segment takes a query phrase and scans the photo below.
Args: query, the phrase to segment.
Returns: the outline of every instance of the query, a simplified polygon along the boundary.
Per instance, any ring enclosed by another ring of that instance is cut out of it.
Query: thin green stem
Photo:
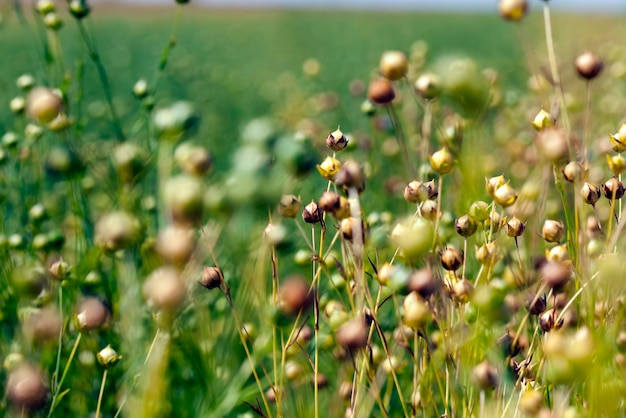
[[[182,14],[183,5],[179,3],[174,19],[169,39],[164,48],[161,54],[160,60],[157,69],[154,74],[150,86],[149,91],[155,92],[159,81],[167,65],[171,51],[176,44],[176,38],[180,25]]]
[[[106,381],[108,372],[108,369],[105,369],[103,375],[99,394],[95,416],[95,418],[100,418],[100,413],[102,400]]]
[[[58,385],[56,386],[52,400],[51,405],[49,412],[47,416],[49,418],[51,417],[53,412],[57,405],[58,401],[58,397],[60,393],[60,390],[64,382],[70,367],[72,363],[81,340],[82,334],[83,333],[79,333],[76,339],[69,357],[60,380],[58,381]]]

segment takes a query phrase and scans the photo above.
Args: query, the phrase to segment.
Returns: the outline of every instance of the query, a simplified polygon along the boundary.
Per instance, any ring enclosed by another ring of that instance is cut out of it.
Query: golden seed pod
[[[525,414],[529,416],[536,416],[545,405],[544,394],[536,390],[532,389],[527,389],[522,395],[519,402],[519,407],[521,411]]]
[[[444,269],[450,271],[455,271],[459,269],[463,263],[464,255],[462,251],[452,247],[449,247],[440,252],[440,261]]]
[[[614,176],[605,183],[601,185],[601,189],[605,197],[610,200],[613,199],[620,199],[624,196],[625,190],[624,185]]]
[[[95,228],[95,243],[106,250],[115,251],[126,248],[135,244],[139,239],[141,230],[141,226],[138,219],[125,212],[119,211],[106,214],[97,221]]]
[[[541,131],[546,128],[551,127],[555,124],[552,116],[548,112],[543,109],[541,109],[532,121],[532,125],[537,131]]]
[[[452,295],[456,301],[462,303],[466,303],[470,298],[474,292],[475,288],[471,282],[466,279],[463,279],[458,281],[453,285],[452,290]]]
[[[116,365],[122,358],[111,346],[112,345],[108,345],[98,352],[96,356],[99,364],[108,369]]]
[[[341,196],[334,192],[329,191],[325,191],[322,195],[319,200],[319,208],[324,211],[332,214],[339,210],[341,205]]]
[[[511,187],[508,182],[503,185],[497,188],[493,194],[493,198],[495,202],[504,208],[508,207],[514,204],[517,200],[518,196],[515,190]]]
[[[451,172],[453,168],[454,162],[454,158],[451,152],[447,148],[443,148],[433,153],[429,158],[430,164],[434,171],[441,175],[443,175]]]
[[[280,309],[284,314],[291,315],[297,315],[298,313],[307,309],[313,304],[314,296],[310,290],[310,286],[306,279],[300,276],[291,276],[284,281],[280,286]]]
[[[571,161],[562,169],[562,173],[565,180],[572,183],[578,180],[582,180],[584,176],[584,168],[582,164],[576,161]]]
[[[580,191],[581,196],[584,202],[591,205],[595,205],[601,196],[601,192],[600,188],[590,183],[585,182]]]
[[[502,175],[493,177],[489,178],[486,178],[486,189],[490,196],[493,198],[494,195],[496,190],[502,186],[507,183],[506,178]]]
[[[316,166],[318,171],[323,178],[327,180],[332,181],[339,170],[341,166],[341,162],[335,158],[330,156],[327,156],[322,163]]]
[[[403,195],[405,199],[409,202],[414,203],[419,203],[425,201],[429,196],[428,190],[424,183],[417,180],[413,180],[404,188]]]
[[[311,224],[315,224],[323,221],[323,212],[315,201],[311,201],[311,203],[305,206],[302,213],[302,217],[305,222]]]
[[[455,229],[458,234],[464,237],[470,237],[476,232],[478,224],[467,214],[455,220]]]
[[[429,298],[433,294],[438,291],[440,284],[438,280],[431,269],[427,267],[425,267],[414,272],[409,278],[407,286],[408,290],[412,292],[415,292],[425,299]]]
[[[412,329],[417,329],[421,328],[425,325],[433,318],[428,305],[416,292],[412,292],[403,300],[403,322]]]
[[[354,217],[348,217],[341,220],[340,226],[340,230],[342,234],[344,240],[352,242],[355,237],[355,233],[360,234],[361,238],[361,244],[365,241],[367,234],[367,228],[363,220],[358,219]]]
[[[143,293],[150,305],[157,309],[169,312],[174,312],[179,308],[186,298],[186,289],[185,284],[181,278],[178,270],[173,267],[166,266],[157,269],[152,272],[144,283],[143,289]]]
[[[334,151],[340,151],[346,148],[349,142],[347,138],[342,131],[338,127],[335,131],[331,132],[326,139],[326,144],[328,148]]]
[[[358,317],[345,322],[335,333],[335,338],[339,346],[347,350],[352,351],[364,348],[367,346],[368,338],[368,327],[365,322],[364,318]]]
[[[506,20],[513,21],[518,21],[522,19],[526,14],[528,10],[528,4],[526,0],[499,0],[498,5],[498,9],[500,16]]]
[[[437,207],[437,202],[433,200],[426,200],[420,204],[419,211],[421,216],[425,219],[432,221],[434,221],[439,215]]]
[[[86,332],[99,329],[106,326],[110,319],[110,311],[103,301],[95,297],[86,297],[78,302],[76,310],[75,324],[77,329],[81,332]]]
[[[536,139],[536,144],[541,157],[549,161],[556,161],[566,157],[568,153],[569,146],[567,133],[561,129],[552,127],[541,130]]]
[[[548,261],[563,262],[569,260],[569,253],[567,247],[567,243],[558,245],[550,249],[547,253],[546,257]]]
[[[386,51],[382,54],[379,65],[379,68],[381,75],[390,80],[397,80],[402,78],[407,75],[409,62],[407,55],[401,51]]]
[[[191,227],[171,225],[161,231],[157,238],[155,246],[157,253],[165,260],[177,265],[184,265],[189,261],[196,247],[196,237],[195,232]]]
[[[29,91],[26,101],[26,109],[29,116],[38,122],[44,124],[50,123],[60,115],[63,109],[63,103],[62,98],[51,89],[44,87],[35,87]]]
[[[583,78],[587,80],[591,80],[597,77],[601,72],[604,66],[604,62],[597,55],[590,51],[586,51],[580,55],[576,58],[574,63],[577,71],[579,75]]]
[[[522,235],[527,224],[521,221],[516,217],[514,215],[505,225],[505,231],[509,237],[517,237]]]
[[[616,176],[626,171],[626,159],[621,155],[608,155],[607,153],[606,157],[609,168]]]
[[[475,384],[483,390],[490,390],[494,389],[498,386],[499,382],[499,377],[498,370],[491,364],[485,360],[484,361],[475,366],[472,371],[472,378]]]
[[[612,149],[616,152],[621,153],[626,151],[626,122],[624,122],[618,132],[613,135],[609,134],[609,138],[611,145]]]
[[[214,266],[205,266],[199,283],[204,287],[210,290],[210,289],[219,288],[223,280],[223,275],[222,271],[218,268]]]
[[[553,243],[557,243],[561,241],[564,235],[565,230],[564,225],[561,221],[551,220],[545,220],[542,229],[542,236],[545,241]]]
[[[547,306],[546,299],[545,295],[543,296],[536,295],[535,293],[530,293],[527,298],[525,306],[528,311],[530,315],[537,316],[543,312],[544,312]]]
[[[423,98],[427,100],[431,100],[439,96],[440,92],[440,82],[439,77],[431,73],[427,73],[420,76],[415,82],[414,86],[417,93]]]
[[[475,253],[476,260],[483,265],[487,266],[492,265],[497,261],[499,257],[497,249],[495,242],[492,241],[487,243],[483,243],[481,246],[476,248]]]
[[[571,267],[569,263],[563,262],[548,261],[545,265],[541,267],[540,274],[546,284],[550,287],[556,289],[561,289],[564,285],[568,283],[571,277]]]
[[[42,372],[37,366],[25,363],[22,363],[9,373],[6,385],[6,397],[11,405],[17,410],[22,412],[23,415],[25,411],[36,411],[45,406],[47,402],[49,394],[49,390],[46,384],[46,380]]]
[[[386,105],[391,103],[395,97],[395,92],[391,81],[382,78],[378,78],[371,81],[368,88],[368,99],[373,103],[379,105]]]
[[[300,212],[301,208],[301,202],[299,198],[294,195],[286,194],[287,195],[282,195],[277,209],[279,215],[289,218],[294,218]]]

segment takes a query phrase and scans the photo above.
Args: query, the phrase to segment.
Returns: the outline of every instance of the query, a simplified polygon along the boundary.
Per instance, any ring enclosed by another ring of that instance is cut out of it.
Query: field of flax
[[[626,169],[626,49],[621,17],[552,15],[548,1],[502,0],[491,14],[466,15],[401,13],[213,11],[175,2],[140,18],[140,9],[116,10],[75,0],[66,3],[41,0],[32,4],[15,1],[2,8],[3,59],[0,63],[3,108],[0,112],[0,250],[0,415],[8,417],[434,417],[612,417],[626,414],[626,288],[621,175]]]

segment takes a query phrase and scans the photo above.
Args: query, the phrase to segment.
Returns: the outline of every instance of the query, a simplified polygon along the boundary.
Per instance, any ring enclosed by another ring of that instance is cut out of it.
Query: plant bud
[[[430,164],[434,171],[441,175],[449,173],[453,170],[454,158],[451,152],[447,148],[443,148],[433,153],[429,158]]]
[[[63,25],[63,22],[59,16],[56,12],[51,12],[46,14],[45,14],[43,19],[44,23],[49,30],[55,31],[59,30]]]
[[[368,99],[373,103],[377,105],[386,105],[391,103],[395,97],[395,92],[392,84],[389,80],[380,78],[371,81],[368,88]]]
[[[497,369],[491,364],[485,360],[484,361],[475,366],[472,371],[472,378],[475,384],[482,390],[490,390],[494,389],[498,386],[499,382],[499,377]]]
[[[580,55],[575,59],[575,66],[578,73],[581,77],[587,80],[591,80],[597,77],[601,72],[604,66],[604,63],[597,55],[590,51],[586,51]]]
[[[323,214],[322,210],[318,206],[318,205],[315,201],[311,201],[311,203],[305,206],[302,213],[302,217],[305,222],[311,224],[315,224],[321,222],[323,219]]]
[[[455,229],[458,234],[464,237],[470,237],[476,232],[477,228],[477,223],[467,214],[455,220]]]
[[[12,99],[9,104],[10,110],[15,114],[19,114],[23,113],[26,107],[26,101],[23,97],[19,96]]]
[[[414,329],[418,329],[427,324],[432,317],[430,310],[426,302],[420,298],[416,292],[412,292],[403,300],[403,322],[411,328]]]
[[[147,96],[149,92],[149,87],[148,82],[144,79],[140,79],[134,84],[133,89],[133,94],[138,98],[143,98]]]
[[[419,203],[425,201],[428,197],[428,190],[425,185],[421,182],[416,180],[412,180],[405,188],[403,194],[404,198],[409,202],[414,203]]]
[[[326,140],[326,144],[328,148],[334,151],[340,151],[346,148],[348,144],[348,140],[341,130],[339,128],[329,134]]]
[[[106,250],[115,251],[127,248],[135,244],[139,239],[141,230],[141,226],[137,218],[125,212],[112,212],[101,217],[97,222],[95,228],[95,243]]]
[[[354,217],[349,217],[341,220],[340,227],[341,232],[344,240],[352,242],[354,239],[354,234],[359,232],[358,229],[360,229],[361,243],[365,242],[366,236],[366,227],[363,221]]]
[[[363,191],[365,187],[364,177],[362,168],[360,164],[353,160],[348,160],[343,163],[338,171],[335,175],[335,184],[346,189],[355,188],[359,192]]]
[[[144,283],[143,290],[144,295],[148,302],[157,309],[169,312],[173,312],[177,310],[184,301],[186,296],[186,288],[184,283],[180,276],[179,272],[173,267],[161,267],[151,273]]]
[[[364,348],[367,346],[368,338],[368,327],[363,318],[358,317],[348,321],[339,328],[336,333],[335,336],[337,343],[343,348],[347,350],[352,351]]]
[[[595,205],[600,198],[601,194],[600,188],[590,183],[585,182],[580,191],[580,193],[584,202],[591,205]]]
[[[515,190],[511,187],[508,182],[503,185],[497,188],[493,194],[493,198],[495,202],[504,208],[508,207],[514,204],[517,200],[518,196]]]
[[[495,242],[492,241],[487,243],[483,243],[481,246],[476,248],[475,255],[477,261],[483,265],[487,266],[495,264],[499,257],[497,249]]]
[[[50,123],[59,116],[63,108],[63,103],[62,98],[50,89],[45,87],[34,87],[28,94],[26,101],[27,112],[29,116],[38,122],[44,124]]]
[[[316,166],[318,171],[323,178],[327,180],[332,181],[339,170],[341,166],[341,162],[333,157],[327,156],[324,161],[320,164]]]
[[[312,292],[309,291],[310,286],[306,279],[300,276],[291,276],[284,281],[280,286],[280,308],[283,313],[289,315],[296,315],[301,311],[307,310],[313,303],[314,296]]]
[[[36,8],[38,12],[42,15],[43,15],[56,11],[56,7],[53,1],[51,0],[38,0],[36,3]]]
[[[487,219],[490,213],[489,206],[486,202],[482,201],[476,201],[471,204],[468,214],[471,218],[478,222],[481,222]]]
[[[118,355],[118,353],[109,345],[98,352],[96,356],[99,364],[108,369],[114,366],[121,360],[122,356]]]
[[[439,282],[430,268],[425,267],[416,271],[410,276],[407,287],[410,292],[415,292],[425,299],[429,298],[433,294],[439,289]]]
[[[440,92],[440,81],[438,77],[433,74],[428,73],[420,76],[416,81],[414,85],[416,92],[423,98],[427,100],[431,100],[439,96]]]
[[[518,237],[522,235],[527,224],[521,221],[516,217],[514,216],[505,224],[505,228],[506,234],[510,237]]]
[[[584,169],[581,163],[575,161],[571,161],[563,168],[562,173],[565,180],[572,183],[578,180],[583,180]]]
[[[614,155],[610,156],[607,153],[606,158],[609,168],[616,176],[626,171],[626,159],[621,155]]]
[[[289,195],[283,195],[280,200],[277,211],[281,216],[289,218],[294,218],[300,212],[301,208],[301,202],[299,198],[293,195],[287,194]]]
[[[220,288],[223,278],[223,274],[219,268],[212,266],[205,266],[199,283],[204,287],[210,290],[211,289]]]
[[[545,110],[541,109],[532,122],[532,126],[538,131],[541,131],[546,128],[550,127],[554,125],[554,121],[551,115]]]
[[[159,233],[156,243],[156,251],[163,259],[174,264],[183,265],[187,263],[191,257],[196,246],[196,237],[193,229],[183,226],[170,225]]]
[[[624,185],[615,177],[613,177],[603,184],[601,186],[602,191],[605,197],[610,200],[615,199],[620,199],[624,196],[625,190]]]
[[[524,17],[528,10],[528,5],[526,0],[499,0],[498,5],[498,9],[500,16],[506,20],[513,21],[519,21]]]
[[[565,232],[563,223],[561,221],[551,220],[546,220],[543,225],[542,230],[542,236],[545,241],[553,243],[557,243],[561,241],[563,237]]]
[[[381,57],[379,68],[381,75],[390,80],[397,80],[405,77],[408,71],[408,57],[404,52],[398,51],[385,51]]]
[[[163,193],[163,200],[174,222],[186,225],[194,225],[202,219],[204,188],[202,182],[197,178],[186,175],[180,175],[175,177],[168,179],[165,185]]]
[[[463,252],[455,248],[449,247],[440,252],[440,260],[442,265],[445,270],[451,271],[455,271],[459,269],[463,263],[464,256]]]
[[[69,4],[69,9],[71,14],[77,19],[82,19],[89,15],[90,11],[89,6],[85,0],[71,0]]]
[[[174,156],[177,163],[185,173],[194,176],[203,176],[211,169],[213,162],[211,155],[206,148],[188,143],[184,143],[177,147]]]
[[[77,329],[81,332],[87,332],[99,329],[107,325],[107,324],[110,319],[110,312],[106,305],[99,298],[93,297],[87,297],[78,302],[76,312],[75,324]]]
[[[462,303],[466,303],[470,298],[473,294],[475,289],[474,285],[466,279],[463,279],[458,281],[453,285],[452,290],[452,295],[456,301]]]
[[[24,414],[24,411],[36,411],[42,408],[46,405],[49,395],[49,390],[42,372],[38,367],[26,363],[22,363],[15,369],[9,373],[6,385],[6,397],[11,405],[17,410]]]
[[[567,135],[563,130],[556,128],[546,128],[540,132],[536,139],[536,143],[540,156],[549,161],[557,161],[567,156],[568,152],[568,139]]]
[[[540,274],[547,286],[558,290],[568,283],[572,275],[571,268],[568,263],[549,261],[541,267]]]
[[[545,295],[540,297],[534,293],[529,293],[526,303],[526,308],[530,315],[537,316],[543,312],[544,312],[547,306],[546,299]]]

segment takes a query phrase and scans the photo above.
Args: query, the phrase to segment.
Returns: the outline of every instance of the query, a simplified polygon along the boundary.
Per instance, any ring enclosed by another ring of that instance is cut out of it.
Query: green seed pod
[[[96,357],[100,365],[108,369],[116,365],[122,358],[109,344],[106,347],[98,352]]]
[[[27,91],[34,87],[35,83],[35,79],[32,75],[28,74],[24,74],[20,76],[19,76],[16,81],[16,85],[19,89],[23,91]]]
[[[422,218],[418,218],[413,222],[403,222],[396,225],[392,231],[391,236],[392,243],[398,247],[406,257],[415,258],[422,256],[429,251],[433,244],[434,230],[432,223]]]
[[[481,201],[476,201],[471,204],[468,214],[471,218],[478,222],[482,222],[482,221],[486,220],[490,212],[488,203]]]
[[[375,105],[369,100],[365,100],[361,105],[360,109],[363,114],[370,117],[374,115],[375,115],[377,109]]]
[[[300,212],[301,208],[301,202],[299,198],[293,195],[283,195],[280,200],[277,210],[279,214],[284,217],[290,218],[294,218]]]
[[[36,4],[36,8],[38,12],[42,15],[45,15],[52,12],[56,11],[56,7],[53,1],[51,0],[38,0]]]
[[[26,107],[26,102],[25,98],[21,96],[17,96],[11,100],[9,105],[10,109],[14,114],[18,115],[24,113],[24,111]]]
[[[50,12],[45,14],[43,19],[45,24],[47,28],[53,31],[57,31],[63,26],[63,22],[56,12]]]
[[[90,8],[85,0],[71,0],[69,4],[69,10],[72,15],[77,19],[82,19],[88,16],[90,12]]]
[[[450,173],[452,171],[454,162],[454,158],[451,152],[447,148],[443,148],[430,155],[429,159],[431,166],[437,173],[441,175]]]

